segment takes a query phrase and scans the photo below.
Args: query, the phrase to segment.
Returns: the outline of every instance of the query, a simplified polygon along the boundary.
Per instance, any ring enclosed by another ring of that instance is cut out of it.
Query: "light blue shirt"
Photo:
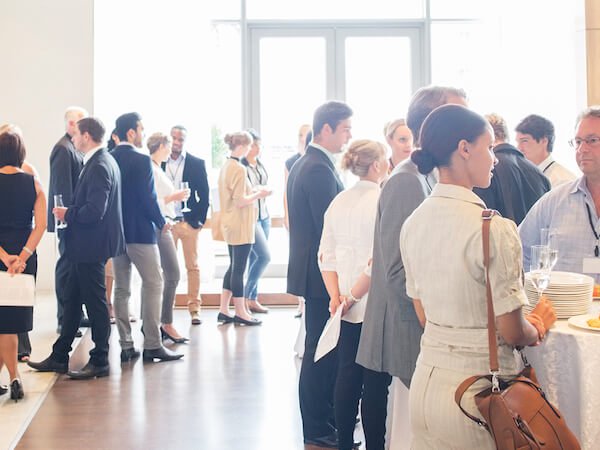
[[[182,151],[178,158],[174,160],[170,157],[167,160],[165,168],[165,172],[173,184],[175,190],[179,190],[181,185],[183,174],[185,162],[186,152]],[[181,211],[183,203],[181,202],[174,202],[175,212],[175,217],[180,217],[184,215]]]
[[[549,242],[551,246],[558,250],[558,262],[553,270],[583,273],[583,258],[595,257],[594,250],[597,244],[589,219],[586,204],[588,204],[596,234],[600,235],[600,223],[593,199],[586,185],[584,176],[574,181],[565,183],[556,187],[541,197],[531,209],[519,227],[523,250],[523,266],[525,271],[529,271],[530,263],[531,246],[541,244],[541,228],[550,228]],[[597,284],[600,280],[600,274],[587,274],[594,278]]]

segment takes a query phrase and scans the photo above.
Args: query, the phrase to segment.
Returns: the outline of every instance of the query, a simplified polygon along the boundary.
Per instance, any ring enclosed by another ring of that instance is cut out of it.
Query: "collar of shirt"
[[[432,192],[430,196],[435,197],[451,198],[475,204],[481,206],[482,208],[486,208],[485,204],[476,194],[469,190],[464,187],[456,185],[450,184],[437,183],[433,188]]]
[[[181,163],[186,157],[186,153],[184,149],[180,154],[177,159],[172,159],[170,156],[168,159],[167,164],[171,165]]]
[[[554,160],[551,154],[549,156],[537,166],[540,170],[543,173],[550,165],[554,163]]]
[[[366,180],[360,180],[356,182],[355,187],[358,189],[370,190],[373,189],[379,190],[380,188],[379,184],[376,183],[372,181]]]
[[[319,150],[325,154],[335,167],[336,164],[336,161],[334,155],[326,149],[318,144],[314,143],[314,140],[310,145],[315,148]]]
[[[83,163],[84,165],[91,159],[94,154],[102,148],[102,145],[100,145],[90,150],[86,153],[84,154],[83,159]]]

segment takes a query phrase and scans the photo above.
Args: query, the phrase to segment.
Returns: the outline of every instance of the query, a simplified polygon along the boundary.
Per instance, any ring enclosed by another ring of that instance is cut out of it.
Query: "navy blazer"
[[[65,134],[54,146],[49,158],[50,166],[50,177],[48,195],[47,226],[48,232],[55,232],[55,219],[52,210],[54,206],[54,194],[62,194],[64,206],[69,207],[73,202],[73,195],[76,184],[83,165],[82,156],[75,148],[69,135]]]
[[[293,166],[288,179],[287,190],[288,208],[290,227],[290,247],[287,280],[287,292],[291,294],[311,298],[328,298],[328,294],[324,284],[318,264],[317,255],[323,227],[324,215],[334,197],[343,190],[343,185],[330,159],[319,149],[309,146],[304,156],[299,159]]]
[[[105,149],[99,149],[85,165],[77,182],[74,193],[73,204],[68,207],[65,219],[68,225],[65,231],[66,256],[70,261],[87,263],[98,262],[104,263],[107,259],[125,253],[125,244],[121,208],[121,178],[118,165]]]
[[[186,151],[182,176],[182,181],[188,181],[191,193],[186,205],[191,211],[183,214],[185,221],[196,230],[206,222],[207,213],[209,206],[209,187],[207,174],[204,160],[194,156]],[[162,162],[161,167],[164,171],[167,164]],[[179,190],[179,185],[174,187]]]
[[[151,160],[149,156],[138,151],[130,143],[124,143],[114,148],[111,154],[116,161],[120,169],[122,182],[121,201],[126,244],[156,244],[156,229],[162,229],[165,224],[165,220],[160,210],[154,185],[154,179]]]

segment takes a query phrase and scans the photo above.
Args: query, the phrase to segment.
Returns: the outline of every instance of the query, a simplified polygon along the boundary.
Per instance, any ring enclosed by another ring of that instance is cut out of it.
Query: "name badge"
[[[600,273],[600,258],[599,258],[588,257],[583,259],[583,273],[590,274],[596,274]]]

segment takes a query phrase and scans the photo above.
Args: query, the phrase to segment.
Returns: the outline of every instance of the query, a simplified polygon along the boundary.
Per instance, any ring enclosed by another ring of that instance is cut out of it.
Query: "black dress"
[[[0,245],[8,254],[19,255],[31,233],[33,212],[36,195],[34,177],[24,173],[0,174],[0,217]],[[14,334],[26,332],[32,330],[33,322],[33,307],[0,306],[0,334]],[[28,259],[23,273],[37,275],[37,256],[35,252]],[[0,270],[6,271],[7,267],[0,261]]]

